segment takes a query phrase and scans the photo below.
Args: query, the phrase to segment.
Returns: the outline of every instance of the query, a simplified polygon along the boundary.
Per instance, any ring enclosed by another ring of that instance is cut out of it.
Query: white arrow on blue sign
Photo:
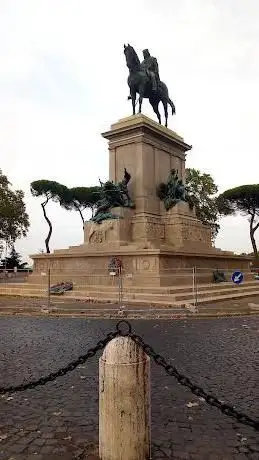
[[[242,272],[241,271],[237,271],[233,273],[231,278],[232,278],[233,283],[237,284],[241,284],[243,282],[244,278],[244,276]]]

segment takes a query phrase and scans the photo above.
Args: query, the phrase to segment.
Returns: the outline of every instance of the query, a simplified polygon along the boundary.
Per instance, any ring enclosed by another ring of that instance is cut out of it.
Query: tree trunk
[[[255,259],[258,259],[258,251],[257,246],[254,235],[256,230],[258,229],[259,225],[259,223],[258,223],[253,227],[254,220],[255,218],[255,214],[253,214],[250,221],[250,237],[253,249]]]
[[[80,214],[83,224],[83,230],[84,228],[84,218],[82,212],[80,208],[78,208],[78,210]]]
[[[250,232],[250,236],[253,249],[255,258],[258,258],[258,252],[256,242],[254,236],[255,231],[253,230],[251,231]]]
[[[49,200],[47,197],[47,200],[43,203],[41,203],[41,204],[43,211],[44,217],[47,222],[49,227],[49,231],[46,239],[45,240],[46,252],[50,254],[49,243],[52,233],[52,226],[51,222],[47,216],[46,212],[45,207]]]
[[[84,222],[84,217],[80,208],[80,206],[77,206],[75,202],[75,207],[78,212],[79,212],[81,219],[83,223],[83,229],[84,231],[84,226],[85,220]]]

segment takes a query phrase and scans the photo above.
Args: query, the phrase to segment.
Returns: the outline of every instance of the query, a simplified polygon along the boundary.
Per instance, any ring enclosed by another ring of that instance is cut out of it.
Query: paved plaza
[[[98,445],[98,359],[95,357],[71,373],[37,389],[0,398],[0,460],[47,460],[97,459]],[[131,321],[134,330],[139,334],[171,363],[192,380],[225,401],[234,404],[235,408],[259,419],[259,318],[247,318],[176,321]],[[244,459],[259,460],[259,434],[251,428],[239,424],[212,408],[177,383],[174,378],[165,375],[163,369],[152,363],[152,459],[193,459],[197,460]],[[108,332],[114,330],[116,322],[109,320],[89,320],[77,318],[34,318],[0,317],[0,386],[16,385],[22,382],[38,378],[65,365],[92,346]]]

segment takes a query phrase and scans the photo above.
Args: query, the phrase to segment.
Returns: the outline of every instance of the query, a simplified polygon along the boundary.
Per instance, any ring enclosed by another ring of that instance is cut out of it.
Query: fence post
[[[48,287],[48,297],[47,308],[49,309],[51,305],[51,297],[50,293],[51,281],[51,271],[49,267],[48,272],[48,277],[47,281]]]
[[[122,305],[123,293],[123,286],[122,271],[121,266],[118,270],[118,283],[119,299],[119,307],[123,306]]]
[[[197,304],[197,298],[198,294],[197,289],[198,291],[197,280],[197,268],[195,267],[193,267],[193,303],[196,308]]]
[[[151,453],[151,444],[150,427],[151,423],[150,394],[150,359],[140,347],[129,337],[119,336],[111,341],[106,347],[99,361],[99,455],[101,460],[145,460],[150,459]]]

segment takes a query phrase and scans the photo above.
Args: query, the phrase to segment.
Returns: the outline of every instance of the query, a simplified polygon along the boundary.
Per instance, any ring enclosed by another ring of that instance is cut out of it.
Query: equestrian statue
[[[132,100],[133,115],[135,115],[136,109],[136,95],[139,94],[139,113],[141,113],[143,98],[148,98],[151,105],[158,118],[159,123],[161,124],[161,116],[158,107],[161,100],[164,108],[165,120],[165,125],[167,128],[168,120],[168,104],[171,107],[173,116],[175,113],[175,107],[169,96],[168,87],[160,80],[158,63],[156,58],[150,55],[149,50],[145,49],[143,52],[144,59],[141,63],[136,52],[132,46],[128,44],[127,47],[124,43],[124,52],[127,66],[129,70],[128,85],[130,89],[130,96],[127,98]]]

